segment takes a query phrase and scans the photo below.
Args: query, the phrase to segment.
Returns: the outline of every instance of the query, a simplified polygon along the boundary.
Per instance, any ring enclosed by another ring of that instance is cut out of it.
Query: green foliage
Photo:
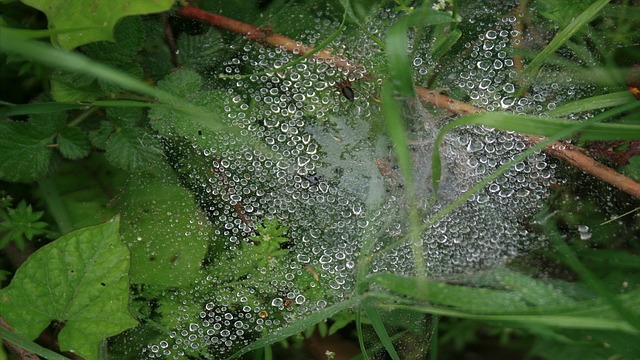
[[[56,241],[43,247],[31,256],[23,266],[18,270],[9,286],[0,291],[0,303],[3,309],[3,316],[12,326],[18,334],[28,339],[35,339],[53,320],[61,323],[63,327],[58,337],[61,350],[66,351],[72,350],[81,356],[92,359],[97,358],[98,344],[101,340],[133,326],[137,323],[129,314],[127,309],[129,280],[127,275],[129,267],[129,252],[119,238],[119,219],[115,218],[103,224],[78,230],[63,236]]]
[[[168,168],[159,167],[158,175],[135,176],[127,184],[119,199],[118,207],[123,215],[122,236],[132,255],[130,278],[132,284],[145,284],[157,290],[187,286],[200,276],[199,269],[207,251],[208,240],[211,236],[211,225],[201,210],[196,205],[193,195],[180,185],[175,177],[166,177]]]
[[[38,126],[32,122],[24,122],[0,121],[0,161],[0,179],[5,180],[19,182],[30,182],[36,180],[45,175],[51,170],[50,165],[53,155],[53,150],[50,146],[53,141],[53,134],[49,131]],[[30,160],[26,163],[24,159]]]
[[[12,240],[19,249],[23,249],[25,245],[25,240],[31,241],[36,236],[47,234],[48,230],[44,229],[49,225],[43,221],[38,221],[45,212],[40,211],[32,212],[32,205],[27,205],[23,199],[16,208],[7,208],[0,211],[0,217],[3,221],[0,224],[0,231],[5,233],[0,240],[0,249],[5,247]]]
[[[285,217],[266,216],[253,224],[236,211],[236,221],[244,221],[252,234],[239,241],[229,241],[214,224],[225,197],[211,195],[212,159],[227,155],[232,146],[247,146],[269,155],[250,130],[240,135],[228,115],[243,106],[270,112],[270,108],[253,100],[261,82],[238,91],[238,85],[250,77],[243,64],[230,64],[249,40],[174,17],[135,17],[126,15],[165,11],[173,1],[133,4],[99,1],[94,4],[24,0],[47,14],[49,30],[9,29],[22,18],[3,17],[0,48],[8,64],[2,75],[17,67],[30,84],[51,84],[44,94],[22,94],[33,103],[13,105],[2,93],[0,129],[0,179],[14,198],[29,200],[37,210],[23,200],[14,208],[3,202],[0,248],[12,241],[21,249],[27,241],[56,231],[68,234],[41,248],[17,271],[10,286],[0,292],[3,315],[16,329],[19,336],[2,330],[2,336],[35,352],[43,350],[30,342],[53,320],[63,323],[59,344],[87,358],[96,358],[99,340],[130,329],[110,342],[117,358],[137,358],[141,349],[199,321],[211,299],[242,297],[267,320],[288,324],[273,331],[257,331],[229,349],[233,359],[296,335],[331,317],[333,322],[327,333],[333,334],[355,321],[362,337],[372,328],[381,341],[368,351],[385,350],[394,358],[402,358],[406,329],[415,330],[410,318],[448,318],[418,329],[428,336],[437,326],[440,341],[432,348],[436,359],[438,346],[456,349],[485,340],[519,347],[519,352],[551,358],[636,357],[639,313],[637,231],[637,203],[580,179],[566,178],[584,193],[574,193],[564,184],[550,205],[556,212],[557,228],[544,228],[545,238],[566,238],[570,247],[541,248],[534,259],[518,259],[512,268],[443,279],[428,278],[421,264],[425,250],[420,234],[520,160],[542,148],[543,144],[522,153],[422,224],[415,208],[409,203],[409,228],[388,247],[381,243],[384,227],[364,239],[356,269],[355,292],[347,299],[331,299],[330,273],[311,265],[294,269],[296,243]],[[417,84],[447,88],[451,97],[474,102],[458,85],[462,66],[474,67],[467,45],[496,23],[496,15],[516,14],[532,34],[521,49],[504,49],[509,57],[521,57],[525,66],[518,76],[529,75],[521,90],[570,81],[579,95],[550,100],[554,107],[536,109],[533,115],[518,111],[475,114],[449,122],[437,135],[437,143],[456,126],[483,125],[511,131],[586,142],[596,140],[638,140],[637,101],[624,87],[625,68],[638,52],[628,48],[638,40],[636,9],[605,1],[538,1],[521,14],[512,7],[483,9],[483,2],[461,1],[439,2],[447,11],[436,10],[431,2],[396,1],[394,8],[377,13],[383,2],[368,0],[289,2],[224,2],[204,0],[198,6],[304,41],[313,41],[314,52],[337,45],[336,54],[358,54],[359,36],[369,36],[379,47],[366,77],[353,84],[354,90],[369,89],[353,106],[369,112],[381,97],[384,122],[372,124],[371,137],[390,137],[409,199],[414,199],[409,128],[403,111]],[[410,241],[417,275],[371,273],[375,259]],[[330,305],[303,318],[288,318],[296,306],[272,283],[288,283],[311,303],[327,299]],[[316,116],[315,103],[301,101],[309,128],[335,121],[335,113]],[[289,80],[287,70],[310,65],[295,57],[277,70],[254,75]],[[640,156],[634,156],[618,170],[640,179]],[[571,241],[577,227],[589,227],[592,241]],[[326,96],[340,96],[334,88],[315,88],[314,78],[304,85]],[[239,77],[218,78],[224,66],[237,65]],[[267,45],[256,45],[246,57],[261,60]],[[191,357],[222,356],[201,348],[184,354]],[[50,35],[54,45],[73,52],[66,52],[30,39]],[[130,309],[140,321],[139,326],[127,311],[128,283],[133,284]],[[413,56],[422,56],[429,69],[416,72]],[[175,48],[165,42],[165,31],[171,30],[176,39]],[[223,143],[229,134],[244,137],[236,144]],[[340,22],[339,28],[318,29],[317,24]],[[598,193],[612,193],[605,201],[596,197]],[[619,47],[627,47],[623,66]],[[259,176],[247,171],[239,180]],[[341,105],[331,110],[338,114],[348,108]],[[238,316],[239,309],[232,306],[227,313]],[[441,169],[433,168],[435,186]]]
[[[56,29],[73,30],[73,32],[53,35],[52,42],[64,49],[70,50],[82,45],[102,40],[109,41],[114,41],[113,29],[118,21],[125,16],[166,11],[175,2],[171,0],[164,0],[145,3],[133,3],[123,0],[119,0],[107,2],[90,3],[82,2],[72,3],[62,0],[23,0],[24,3],[44,12],[47,16],[50,29]],[[86,16],[77,16],[84,13]]]

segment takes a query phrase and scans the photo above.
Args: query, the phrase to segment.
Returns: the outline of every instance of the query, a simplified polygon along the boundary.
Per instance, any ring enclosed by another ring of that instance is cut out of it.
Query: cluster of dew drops
[[[348,167],[364,161],[375,167],[377,156],[367,125],[381,110],[373,98],[380,83],[366,78],[365,70],[381,49],[365,35],[358,38],[340,36],[330,45],[336,56],[357,61],[363,72],[347,72],[332,63],[310,58],[288,65],[299,57],[283,50],[252,44],[244,45],[236,58],[225,64],[225,75],[230,83],[226,112],[229,123],[241,129],[241,135],[220,135],[220,140],[233,145],[226,149],[212,148],[204,151],[214,170],[204,186],[219,206],[211,211],[219,224],[217,237],[227,240],[235,250],[252,235],[256,225],[267,218],[274,218],[287,225],[294,261],[282,270],[287,281],[272,284],[270,305],[286,313],[282,320],[266,317],[262,304],[249,302],[242,292],[216,297],[206,304],[199,319],[185,319],[184,324],[171,333],[171,339],[147,346],[145,353],[150,357],[179,357],[206,349],[211,353],[223,354],[248,343],[258,335],[272,331],[349,296],[354,290],[354,273],[363,239],[373,236],[381,237],[373,250],[380,250],[406,233],[402,195],[397,179],[400,175],[386,174],[382,167],[377,175],[388,189],[386,202],[374,209],[368,208],[358,189],[341,186],[355,171]],[[538,210],[548,193],[548,185],[555,181],[553,166],[540,152],[519,163],[424,232],[424,259],[431,274],[448,274],[500,264],[523,249],[532,237],[521,224],[522,219]],[[467,90],[475,104],[488,110],[539,111],[546,99],[534,90],[519,100],[515,99],[513,60],[505,53],[513,36],[513,19],[507,18],[499,22],[475,42],[468,44],[472,52],[457,75],[457,85]],[[441,149],[444,162],[439,200],[429,210],[434,213],[527,147],[516,135],[479,126],[471,126],[448,133]],[[429,187],[419,184],[430,184],[430,153],[438,126],[427,120],[419,110],[406,115],[415,118],[411,150],[418,196],[425,199],[431,195]],[[400,247],[387,252],[372,264],[371,270],[411,274],[413,258],[409,248]],[[309,267],[315,269],[321,285],[326,288],[324,299],[308,300],[295,280]],[[339,23],[318,19],[315,29],[300,39],[312,45],[322,40],[318,35],[328,28],[338,28]],[[367,27],[370,34],[383,37],[383,25],[393,13],[383,10]],[[424,74],[432,64],[426,52],[419,49],[413,63],[417,74]],[[337,85],[348,78],[356,91],[353,103],[342,96]],[[330,156],[326,139],[336,147],[353,150]],[[347,144],[336,131],[336,123],[352,135]],[[255,148],[246,138],[265,146],[267,150]],[[209,277],[203,286],[221,286]],[[370,157],[352,155],[370,151]],[[341,162],[342,168],[332,166],[332,162]]]

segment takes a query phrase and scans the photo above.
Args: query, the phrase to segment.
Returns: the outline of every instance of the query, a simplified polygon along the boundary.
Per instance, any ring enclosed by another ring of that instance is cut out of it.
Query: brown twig
[[[294,40],[272,32],[216,14],[210,13],[190,5],[186,5],[177,11],[179,15],[204,22],[214,26],[234,32],[253,40],[257,40],[275,47],[281,47],[294,54],[303,55],[308,54],[313,48]],[[561,142],[554,142],[545,147],[546,152],[556,157],[633,196],[640,199],[640,184],[632,179],[619,173],[613,169],[602,164],[590,157],[584,149],[573,145]],[[434,91],[416,85],[415,89],[418,97],[422,101],[455,114],[465,115],[487,111],[451,98]],[[313,57],[323,60],[349,72],[360,70],[358,65],[345,59],[336,58],[328,51],[322,50],[315,53]],[[538,143],[544,139],[535,136],[521,135],[526,142],[531,145]]]

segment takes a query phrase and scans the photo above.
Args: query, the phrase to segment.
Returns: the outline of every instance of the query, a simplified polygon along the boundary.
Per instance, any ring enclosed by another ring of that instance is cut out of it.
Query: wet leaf
[[[44,12],[47,16],[50,28],[61,29],[79,29],[75,32],[59,34],[52,36],[52,42],[58,44],[61,48],[69,50],[81,45],[103,40],[110,41],[114,39],[112,31],[118,21],[122,18],[129,15],[154,13],[168,10],[174,1],[170,0],[161,0],[149,2],[131,2],[126,0],[81,2],[70,2],[63,0],[23,0],[22,2]]]
[[[58,337],[61,351],[72,351],[83,357],[90,359],[97,358],[99,342],[104,338],[115,335],[137,324],[128,312],[128,287],[129,253],[119,236],[119,218],[116,217],[103,224],[81,229],[63,236],[56,241],[43,247],[33,254],[18,270],[10,285],[0,292],[0,303],[3,309],[3,317],[13,326],[17,333],[29,339],[34,339],[54,320],[65,324]]]

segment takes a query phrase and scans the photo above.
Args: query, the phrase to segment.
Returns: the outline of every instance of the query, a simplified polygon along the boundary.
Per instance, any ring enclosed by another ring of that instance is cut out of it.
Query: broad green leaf
[[[102,150],[106,149],[107,144],[108,140],[111,135],[115,130],[115,126],[112,122],[108,121],[101,121],[98,129],[94,130],[89,133],[89,138],[93,146]]]
[[[131,252],[131,269],[130,274],[132,283],[142,283],[162,288],[174,287],[183,284],[189,284],[200,275],[200,267],[207,250],[207,245],[210,238],[211,225],[204,214],[197,205],[193,195],[179,184],[171,169],[165,166],[158,169],[163,172],[162,178],[151,175],[144,178],[138,176],[130,181],[125,191],[120,197],[120,207],[123,213],[123,237]]]
[[[78,128],[68,127],[64,127],[58,136],[57,143],[58,141],[58,148],[64,157],[73,160],[81,159],[89,155],[91,147],[87,134]]]
[[[50,169],[50,163],[53,152],[52,148],[48,146],[53,142],[53,133],[30,122],[0,121],[0,179],[15,182],[31,182],[47,174]]]
[[[58,30],[65,29],[84,28],[79,31],[68,33],[63,33],[52,36],[52,42],[64,49],[69,50],[81,45],[103,40],[108,41],[113,41],[113,29],[118,21],[123,17],[131,15],[155,13],[168,10],[173,4],[174,0],[137,1],[119,0],[76,1],[54,0],[21,0],[25,4],[31,6],[45,13],[49,23],[49,28]]]
[[[56,241],[39,249],[19,268],[9,286],[0,291],[0,304],[3,310],[3,316],[13,327],[19,335],[29,339],[35,339],[53,320],[61,322],[64,326],[58,336],[61,351],[72,351],[87,359],[97,359],[98,345],[101,340],[119,333],[138,324],[127,311],[129,284],[128,276],[129,264],[129,253],[125,245],[120,241],[119,230],[119,218],[116,217],[103,224],[81,229],[63,236]]]
[[[131,171],[138,170],[147,170],[153,168],[163,157],[162,148],[158,139],[148,133],[137,127],[119,129],[110,136],[106,144],[106,159],[113,165],[122,169]]]
[[[89,102],[93,101],[102,95],[103,93],[98,84],[92,77],[79,73],[74,73],[63,71],[54,71],[51,77],[51,94],[54,99],[61,102]]]

